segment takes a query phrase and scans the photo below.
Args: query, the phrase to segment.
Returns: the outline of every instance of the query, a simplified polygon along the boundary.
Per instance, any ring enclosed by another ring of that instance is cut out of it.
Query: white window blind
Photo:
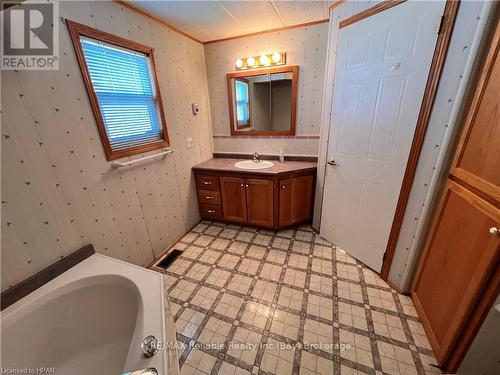
[[[156,86],[153,80],[152,68],[149,57],[145,54],[86,37],[80,37],[82,48],[94,91],[96,95],[107,135],[112,151],[117,151],[152,143],[164,141],[163,126],[156,93]]]

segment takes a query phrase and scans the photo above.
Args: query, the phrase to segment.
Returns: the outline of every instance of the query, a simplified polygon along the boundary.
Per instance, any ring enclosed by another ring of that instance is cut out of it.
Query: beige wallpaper
[[[311,155],[317,155],[318,150],[324,78],[328,33],[328,22],[311,26],[270,33],[205,45],[205,54],[214,138],[214,151],[219,152],[256,152],[278,153],[280,147],[284,147],[285,153]],[[234,62],[238,57],[245,57],[258,55],[277,51],[287,52],[287,65],[299,65],[299,77],[297,115],[297,137],[289,138],[277,137],[241,138],[229,137],[230,132],[226,80],[226,74],[235,71]]]
[[[210,158],[213,150],[207,85],[203,46],[171,31],[112,2],[82,2],[60,2],[60,16],[154,47],[159,81],[163,98],[171,145],[175,152],[164,158],[122,170],[113,170],[106,159],[66,26],[61,23],[59,71],[2,71],[2,139],[2,256],[1,277],[3,290],[29,276],[87,243],[93,243],[98,252],[141,265],[148,264],[157,255],[172,244],[200,219],[190,166]],[[191,102],[199,103],[200,112],[196,117],[191,114]],[[187,151],[184,137],[193,137],[194,147]]]

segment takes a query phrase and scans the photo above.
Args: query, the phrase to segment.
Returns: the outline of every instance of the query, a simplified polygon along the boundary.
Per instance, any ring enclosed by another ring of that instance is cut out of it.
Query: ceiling
[[[294,25],[327,19],[329,15],[328,8],[334,1],[300,0],[290,1],[272,0],[250,1],[243,0],[235,1],[167,1],[133,0],[125,2],[135,8],[185,33],[202,42],[210,41]]]

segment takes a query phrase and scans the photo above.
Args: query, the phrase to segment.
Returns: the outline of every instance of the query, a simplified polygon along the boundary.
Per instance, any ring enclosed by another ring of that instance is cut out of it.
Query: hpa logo
[[[58,3],[46,1],[32,1],[20,2],[2,2],[2,10],[1,14],[3,36],[2,45],[1,67],[5,70],[49,70],[58,69],[58,38],[59,34],[58,9]]]

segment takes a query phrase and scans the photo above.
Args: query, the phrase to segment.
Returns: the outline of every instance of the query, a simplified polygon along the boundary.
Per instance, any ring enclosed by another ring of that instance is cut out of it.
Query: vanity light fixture
[[[246,63],[248,67],[254,67],[256,61],[254,57],[250,57],[246,59]]]
[[[265,66],[269,65],[270,60],[268,56],[267,55],[263,55],[259,57],[260,64]]]
[[[286,52],[276,52],[269,54],[263,54],[263,55],[244,58],[239,58],[235,60],[235,64],[236,70],[242,70],[259,68],[276,66],[277,65],[284,65],[286,62]]]

